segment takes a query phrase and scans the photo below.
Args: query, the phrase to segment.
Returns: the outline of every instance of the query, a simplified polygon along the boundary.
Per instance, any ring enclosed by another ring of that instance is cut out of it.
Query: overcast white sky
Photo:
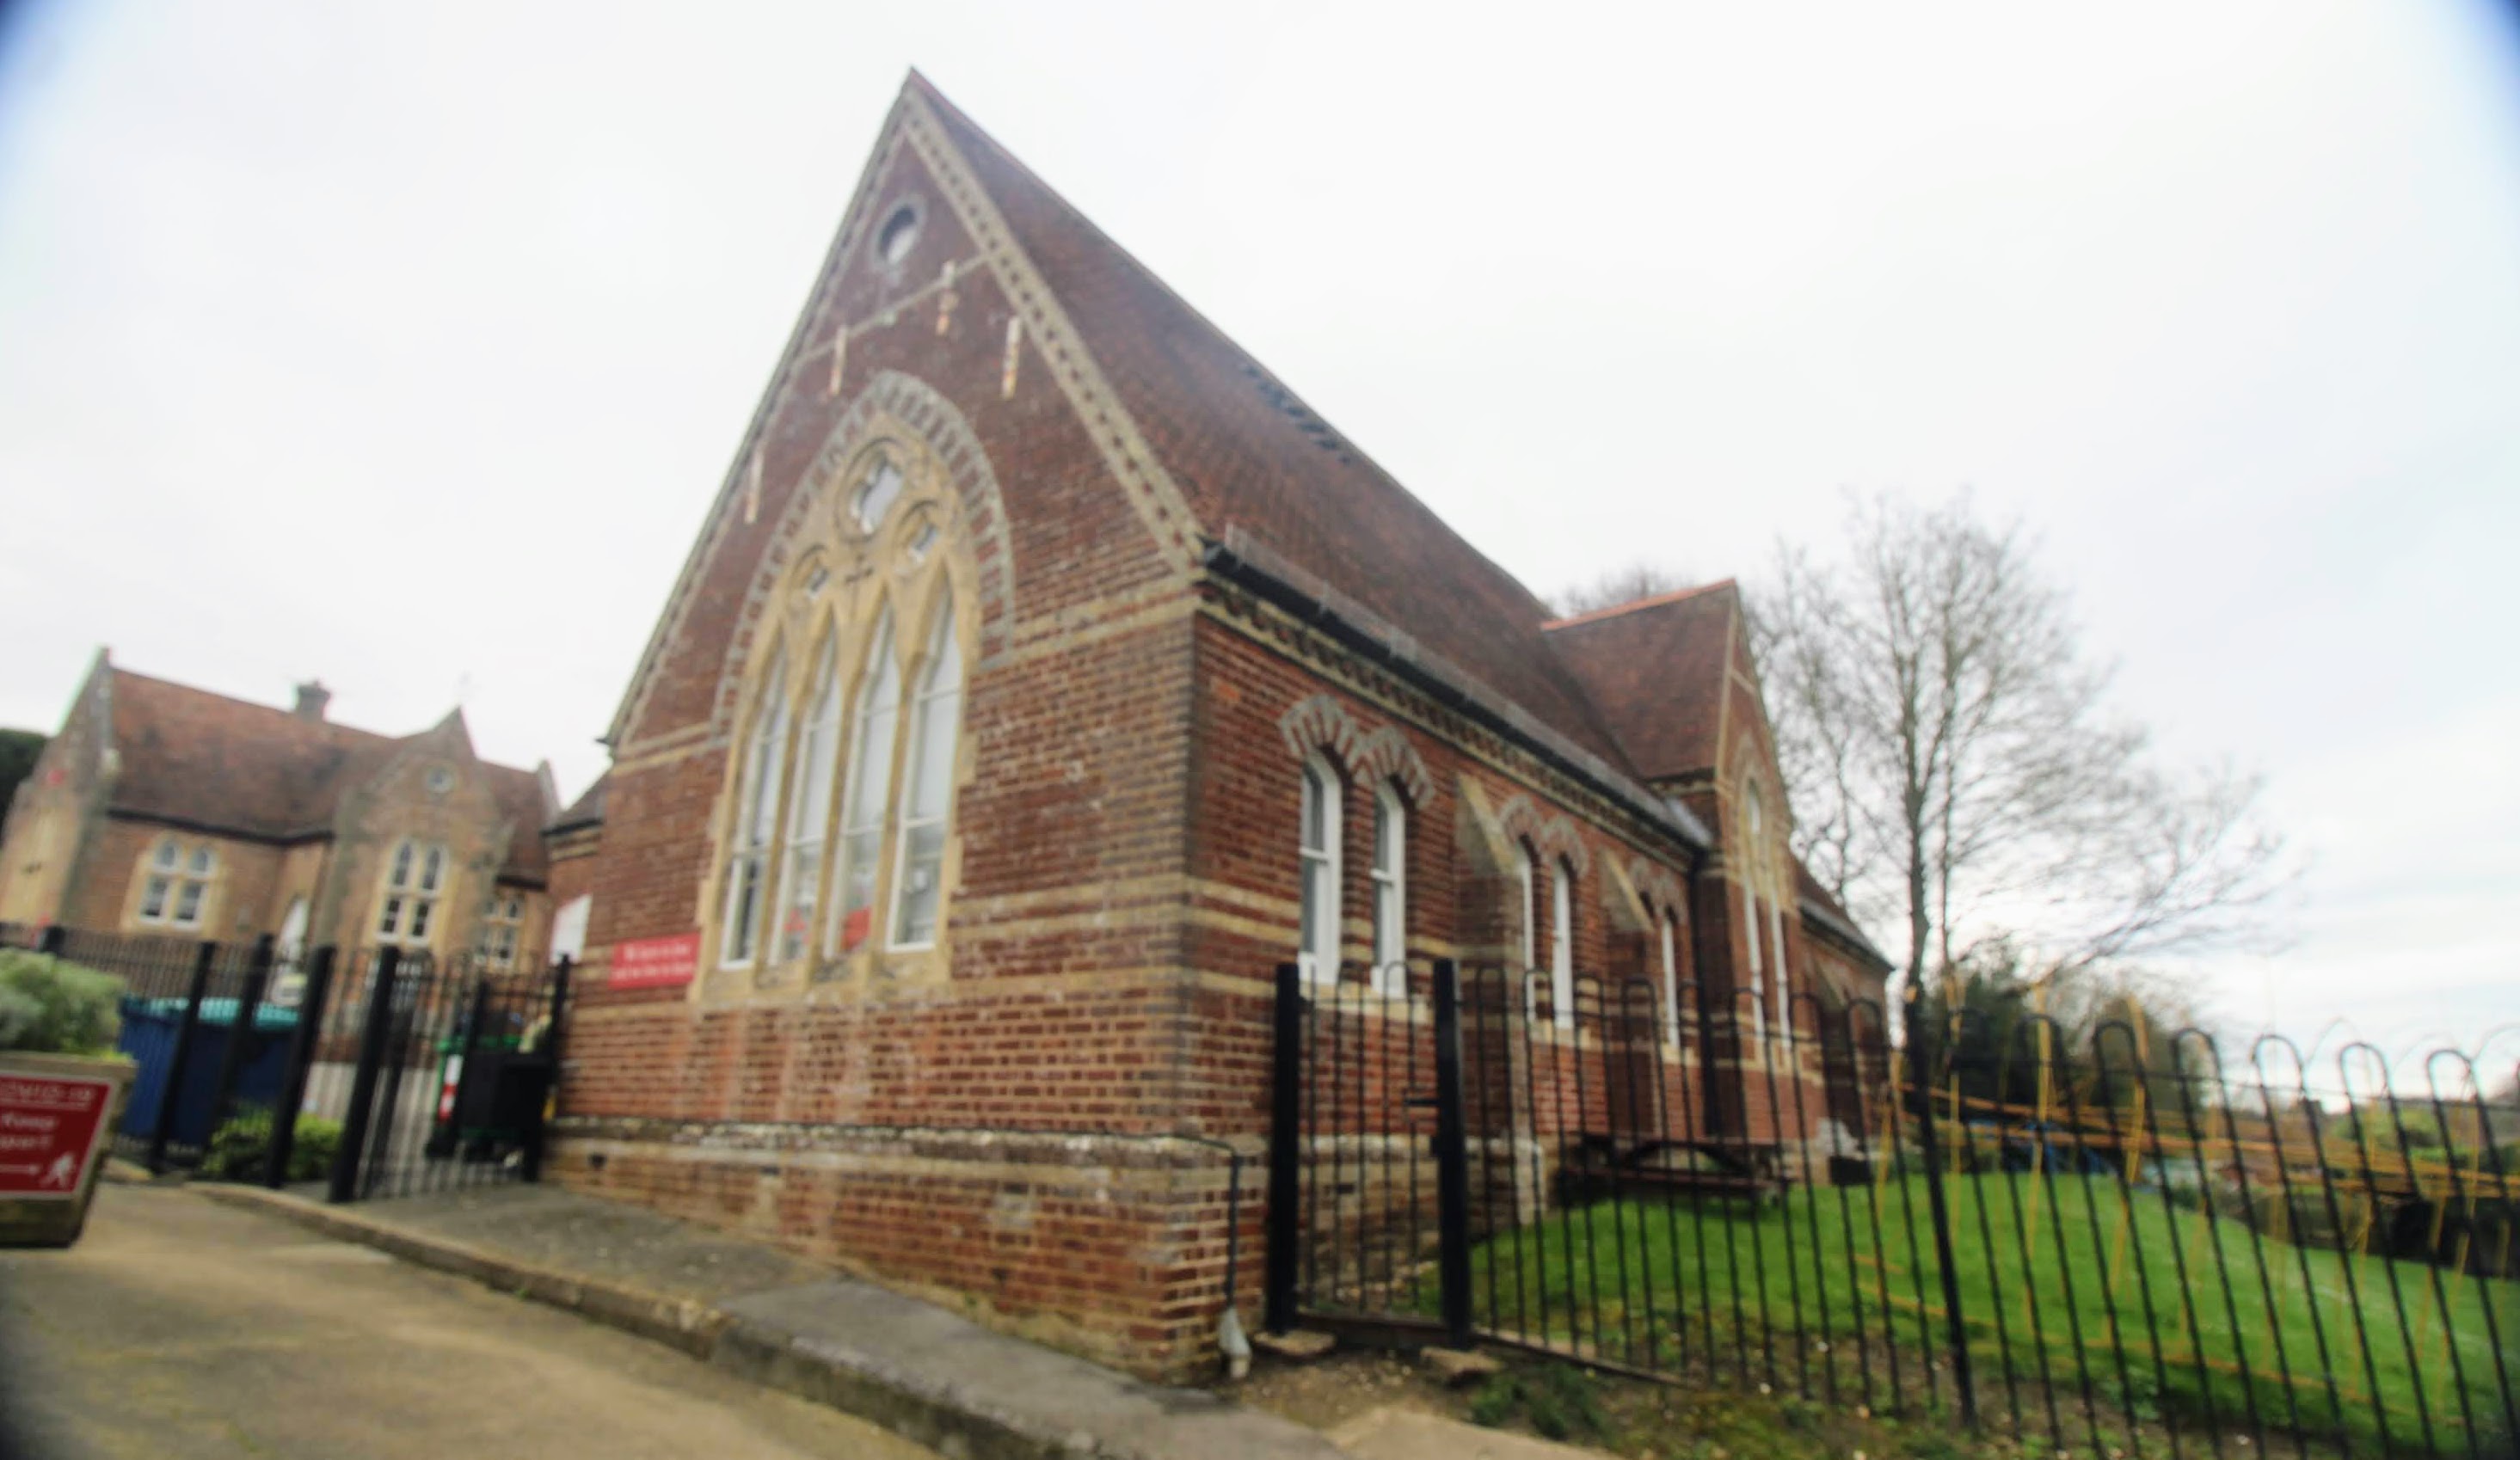
[[[1703,577],[1757,573],[1778,538],[1833,532],[1842,489],[1974,490],[2037,527],[2133,712],[2184,757],[2232,753],[2270,773],[2272,813],[2317,858],[2294,949],[2212,966],[2215,1003],[2232,1023],[2476,1037],[2520,1015],[2520,50],[2506,13],[2482,0],[2058,7],[1455,6],[358,4],[54,2],[17,6],[0,61],[0,723],[51,730],[98,643],[128,667],[272,703],[320,674],[345,722],[405,733],[461,700],[485,755],[554,763],[568,795],[600,770],[604,730],[906,68],[914,65],[1494,557],[1545,592],[1642,553]]]

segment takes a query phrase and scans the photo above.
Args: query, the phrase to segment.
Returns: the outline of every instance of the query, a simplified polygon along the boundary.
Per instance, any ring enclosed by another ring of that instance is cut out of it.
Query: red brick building
[[[1876,996],[1884,964],[1786,853],[1787,812],[1731,584],[1560,621],[916,76],[895,105],[795,329],[616,715],[590,858],[589,977],[570,1032],[555,1169],[567,1181],[764,1235],[968,1306],[984,1318],[1146,1371],[1181,1370],[1210,1351],[1226,1259],[1226,1147],[1256,1157],[1265,1144],[1272,969],[1292,958],[1314,979],[1420,995],[1435,958],[1533,969],[1535,1023],[1563,1024],[1575,973],[1642,977],[1783,1013],[1789,994]],[[697,939],[697,976],[684,986],[607,987],[615,952],[634,943],[643,967]],[[1243,1205],[1245,1274],[1259,1260],[1257,1200]]]
[[[0,853],[0,921],[234,943],[269,934],[285,947],[397,945],[411,951],[480,953],[492,967],[536,967],[550,923],[543,824],[555,811],[550,773],[485,763],[474,752],[460,710],[412,735],[385,736],[330,721],[321,684],[300,686],[292,709],[254,703],[120,669],[101,650],[62,725],[14,797]]]

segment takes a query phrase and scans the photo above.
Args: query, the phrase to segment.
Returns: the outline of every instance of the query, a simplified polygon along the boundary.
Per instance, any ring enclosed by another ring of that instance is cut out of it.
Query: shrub
[[[83,1055],[111,1053],[118,1033],[117,1003],[122,992],[122,982],[112,975],[46,955],[12,950],[0,951],[0,1050]]]
[[[246,1182],[263,1180],[272,1128],[271,1110],[259,1105],[245,1107],[215,1129],[197,1173],[203,1177]],[[286,1179],[292,1182],[320,1179],[330,1171],[341,1137],[340,1122],[302,1114],[297,1121]]]
[[[1607,1433],[1608,1419],[1600,1403],[1596,1384],[1588,1373],[1559,1362],[1533,1371],[1501,1373],[1490,1378],[1472,1398],[1469,1414],[1473,1422],[1486,1427],[1502,1426],[1519,1409],[1535,1430],[1549,1439],[1563,1440],[1581,1435],[1600,1436]]]

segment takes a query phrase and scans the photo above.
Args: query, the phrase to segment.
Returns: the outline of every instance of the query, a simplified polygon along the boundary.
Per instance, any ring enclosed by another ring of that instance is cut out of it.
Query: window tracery
[[[949,473],[897,422],[881,422],[816,486],[823,500],[794,520],[783,574],[770,594],[743,679],[748,695],[716,823],[720,886],[702,905],[716,914],[703,933],[717,974],[705,987],[720,994],[880,976],[893,979],[942,973],[951,895],[959,864],[953,816],[956,788],[966,772],[962,713],[974,615],[961,610],[978,588]]]

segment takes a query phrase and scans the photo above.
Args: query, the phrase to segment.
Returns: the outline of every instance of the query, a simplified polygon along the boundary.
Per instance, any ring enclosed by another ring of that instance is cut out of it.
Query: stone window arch
[[[777,572],[759,600],[760,624],[738,686],[742,706],[714,830],[722,887],[703,901],[704,946],[716,949],[714,987],[730,992],[942,976],[949,964],[950,903],[961,863],[953,809],[973,762],[964,708],[985,586],[957,471],[899,421],[880,420],[816,475],[811,498],[785,526]]]

